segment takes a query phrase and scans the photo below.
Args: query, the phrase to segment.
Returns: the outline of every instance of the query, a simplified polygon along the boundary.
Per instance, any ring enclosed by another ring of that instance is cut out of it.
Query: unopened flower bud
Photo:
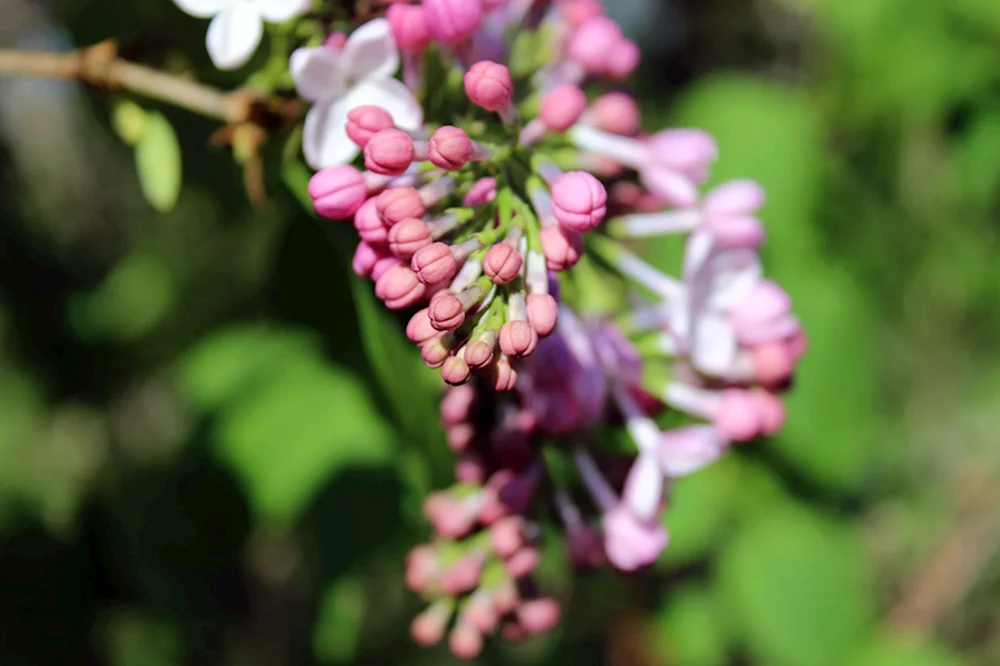
[[[425,221],[415,218],[407,218],[394,225],[390,230],[388,236],[390,250],[401,259],[408,260],[419,250],[432,242],[431,233]]]
[[[413,315],[409,321],[406,328],[406,334],[408,338],[415,343],[420,344],[439,334],[439,332],[431,326],[429,316],[428,308],[423,308]]]
[[[427,30],[431,38],[444,44],[453,45],[466,41],[478,29],[481,22],[483,13],[482,0],[424,0],[423,5]]]
[[[386,129],[391,129],[395,127],[392,117],[385,109],[372,105],[364,105],[353,108],[348,114],[345,129],[349,138],[363,150],[371,139],[376,133]]]
[[[386,18],[390,24],[395,42],[401,51],[408,53],[419,53],[426,49],[430,40],[423,6],[394,3],[387,9]]]
[[[570,58],[579,63],[591,74],[603,74],[607,67],[610,54],[623,38],[620,28],[614,21],[604,16],[595,16],[582,24],[575,30],[567,46],[567,52]]]
[[[450,356],[444,363],[442,367],[442,379],[448,384],[455,386],[463,384],[469,380],[471,370],[467,362],[458,356]]]
[[[428,150],[429,159],[434,165],[447,170],[457,170],[464,166],[471,158],[473,154],[473,144],[465,131],[459,128],[451,126],[443,126],[435,131],[430,138]]]
[[[479,61],[473,65],[465,75],[464,80],[465,90],[470,100],[478,106],[492,112],[501,112],[511,106],[514,90],[513,84],[509,70],[503,65],[490,61]]]
[[[310,179],[308,186],[308,192],[313,201],[316,212],[324,218],[337,220],[349,218],[354,215],[366,200],[367,192],[363,176],[355,169],[347,164],[321,170]]]
[[[533,293],[528,295],[526,300],[528,320],[539,337],[545,337],[552,333],[556,326],[558,313],[558,305],[556,301],[551,295],[542,293]]]
[[[563,132],[576,123],[587,107],[587,99],[585,93],[577,86],[568,84],[556,87],[547,92],[542,98],[539,109],[539,117],[548,129],[555,132]]]
[[[566,270],[576,265],[582,255],[584,249],[582,235],[578,232],[567,229],[560,225],[553,224],[542,229],[539,234],[548,269],[555,271]]]
[[[594,228],[602,221],[606,213],[607,193],[603,185],[591,174],[581,171],[564,173],[552,186],[552,213],[562,225],[572,231],[585,232]]]
[[[527,321],[516,320],[507,322],[500,328],[499,339],[499,345],[504,354],[511,357],[518,358],[529,355],[536,348],[538,341],[538,335]]]
[[[506,284],[514,280],[520,272],[523,262],[521,254],[511,245],[505,242],[501,242],[490,247],[483,260],[483,272],[497,284]]]
[[[413,271],[405,265],[401,265],[392,268],[380,277],[375,286],[375,293],[391,309],[401,309],[409,307],[414,304],[422,298],[426,289],[425,285],[420,282]]]
[[[371,137],[364,148],[365,165],[371,171],[378,174],[390,176],[397,176],[403,174],[413,161],[415,156],[415,150],[413,141],[407,133],[397,129],[385,129],[378,132]]]
[[[461,300],[455,295],[449,292],[441,292],[431,299],[429,307],[430,324],[439,331],[447,331],[457,329],[465,321],[465,308]]]
[[[435,242],[418,250],[413,256],[411,266],[423,283],[429,285],[435,285],[452,279],[457,272],[458,266],[449,246],[441,242]]]
[[[418,191],[414,187],[404,186],[386,189],[375,198],[377,212],[379,216],[387,226],[391,226],[404,219],[411,218],[422,218],[425,213],[425,208]]]

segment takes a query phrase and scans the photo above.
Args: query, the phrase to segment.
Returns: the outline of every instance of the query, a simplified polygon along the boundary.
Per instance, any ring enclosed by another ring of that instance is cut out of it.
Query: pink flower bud
[[[492,246],[487,252],[483,261],[483,272],[497,284],[507,284],[516,278],[520,271],[523,264],[523,258],[515,248],[506,242],[501,242]]]
[[[428,546],[418,546],[410,551],[406,557],[405,576],[405,582],[408,588],[416,592],[422,592],[431,582],[435,575],[438,564],[438,559],[433,549]]]
[[[465,350],[464,357],[467,363],[474,368],[483,368],[489,365],[492,361],[494,357],[494,346],[483,339],[470,341]]]
[[[537,567],[540,562],[540,554],[536,548],[528,546],[520,549],[504,562],[504,567],[508,573],[516,578],[521,578],[531,575]]]
[[[408,53],[419,53],[426,49],[430,40],[426,22],[424,8],[418,5],[392,4],[385,15],[390,24],[395,42],[401,51]]]
[[[415,273],[408,266],[401,265],[392,268],[384,273],[377,281],[375,287],[375,294],[385,302],[386,306],[391,309],[402,309],[413,305],[423,297],[426,287],[418,281]]]
[[[411,624],[410,633],[416,643],[426,647],[432,646],[440,642],[444,636],[449,621],[451,617],[451,611],[449,607],[443,604],[431,606],[415,617]]]
[[[321,170],[309,179],[308,192],[313,201],[316,212],[324,218],[336,220],[349,218],[354,215],[366,200],[367,192],[363,175],[350,165],[340,165]]]
[[[457,263],[448,245],[441,242],[435,242],[418,250],[413,256],[411,263],[411,267],[417,274],[420,281],[427,285],[433,285],[450,280],[454,277],[458,269]]]
[[[324,41],[323,46],[334,51],[341,51],[346,44],[348,38],[347,34],[341,31],[336,31],[329,34]]]
[[[443,575],[441,581],[442,588],[448,595],[457,596],[469,592],[477,587],[483,570],[483,557],[477,554],[471,554],[464,557],[450,567]]]
[[[761,434],[768,436],[776,435],[781,429],[784,423],[786,415],[786,410],[780,398],[770,392],[756,390],[751,393],[757,404],[757,408],[761,423]]]
[[[347,121],[345,126],[346,132],[351,140],[361,148],[364,149],[375,134],[386,129],[391,129],[395,127],[392,117],[386,110],[380,107],[371,105],[364,105],[353,108],[347,115]]]
[[[492,634],[499,621],[499,614],[494,605],[490,594],[484,591],[470,595],[468,604],[462,612],[462,622],[469,624],[479,631],[485,634]]]
[[[632,75],[638,66],[641,58],[641,56],[638,46],[630,40],[622,38],[614,47],[607,57],[606,71],[609,76],[616,79],[624,79]]]
[[[387,243],[388,239],[388,229],[379,217],[376,210],[376,201],[374,197],[366,201],[356,212],[354,220],[354,225],[362,239],[367,243],[371,245],[383,245]]]
[[[539,235],[546,260],[547,267],[551,270],[556,271],[566,270],[573,267],[579,260],[584,250],[582,234],[565,228],[561,225],[551,225],[542,229]]]
[[[442,378],[448,385],[457,386],[463,384],[468,381],[471,371],[469,365],[461,358],[457,356],[450,356],[444,363],[442,367]]]
[[[459,483],[480,484],[485,480],[487,472],[484,462],[480,456],[474,453],[466,451],[458,458],[455,467],[455,478]]]
[[[377,251],[370,245],[362,240],[357,247],[352,262],[352,270],[360,277],[367,277],[371,275],[372,270],[380,257]]]
[[[468,423],[461,423],[446,428],[446,438],[451,449],[456,452],[464,452],[470,447],[475,438],[476,432],[474,426]],[[449,359],[454,357],[449,357],[442,366],[442,375],[456,371],[455,367],[451,369],[445,368],[448,364]],[[453,388],[464,384],[464,380],[452,384]]]
[[[471,187],[465,196],[462,204],[467,207],[475,207],[493,201],[496,195],[496,180],[490,176],[479,180]]]
[[[401,259],[408,260],[420,249],[432,243],[431,233],[426,223],[422,220],[415,218],[407,218],[394,225],[390,230],[388,236],[390,250]]]
[[[532,327],[539,337],[545,337],[551,334],[557,324],[558,306],[556,301],[550,294],[534,293],[528,295],[526,300],[528,319]]]
[[[458,170],[469,161],[473,153],[473,145],[466,132],[459,128],[451,126],[443,126],[435,131],[429,140],[429,159],[434,165],[447,170]]]
[[[602,221],[606,213],[607,193],[603,185],[591,174],[581,171],[564,173],[552,186],[552,212],[562,225],[571,231],[584,232],[594,228]]]
[[[465,321],[465,309],[460,299],[450,292],[441,292],[431,299],[429,307],[429,314],[431,325],[439,331],[448,331],[456,329]]]
[[[578,86],[568,84],[556,87],[547,92],[542,98],[539,110],[539,117],[548,129],[555,132],[561,132],[565,131],[575,124],[587,107],[587,97]]]
[[[406,132],[396,129],[384,129],[373,135],[369,140],[364,149],[365,165],[371,171],[380,175],[395,176],[403,174],[413,161],[415,156],[415,151],[413,140]]]
[[[478,106],[492,112],[501,112],[508,108],[512,103],[514,88],[509,70],[503,65],[490,61],[483,60],[474,64],[465,75],[464,80],[465,90],[470,100]]]
[[[423,5],[427,30],[431,38],[445,44],[455,45],[465,41],[479,28],[483,13],[482,0],[424,0]]]
[[[787,380],[794,371],[796,359],[788,345],[782,341],[774,341],[757,345],[751,349],[755,377],[758,383],[768,386],[777,385]]]
[[[464,622],[459,622],[455,626],[449,636],[449,649],[456,658],[466,660],[472,660],[479,656],[483,647],[483,637],[481,633],[469,624]]]
[[[515,516],[508,516],[499,519],[489,527],[489,538],[494,553],[498,556],[505,559],[510,557],[525,545],[522,519]]]
[[[561,616],[560,608],[557,602],[551,598],[545,597],[526,601],[519,605],[517,613],[520,624],[531,634],[539,634],[547,632],[557,625]]]
[[[579,63],[591,74],[603,74],[608,64],[609,55],[623,38],[620,28],[614,21],[604,16],[595,16],[582,24],[575,30],[567,46],[567,52],[570,58]]]
[[[391,226],[404,219],[411,218],[422,218],[425,213],[425,208],[418,191],[414,187],[405,186],[403,187],[393,187],[385,190],[376,197],[376,210],[379,216],[387,226]]]
[[[603,15],[603,8],[599,0],[560,0],[557,5],[559,11],[570,26],[576,27],[595,17]]]
[[[530,355],[537,345],[538,337],[535,331],[527,321],[516,320],[507,322],[500,327],[499,342],[500,348],[505,355],[516,358]]]
[[[372,270],[371,276],[370,277],[372,281],[376,281],[390,269],[396,266],[404,265],[403,261],[394,256],[387,256],[378,260]]]
[[[431,368],[437,368],[442,366],[445,361],[450,355],[451,350],[445,343],[444,339],[440,334],[424,342],[421,346],[421,356],[424,363]]]
[[[742,442],[752,440],[760,434],[762,425],[757,402],[749,391],[738,389],[728,389],[723,392],[721,400],[714,418],[715,427],[722,436],[732,441]]]
[[[496,391],[505,392],[513,390],[517,380],[518,374],[511,364],[509,358],[502,354],[496,361],[494,367],[494,387]]]
[[[442,399],[440,407],[440,414],[442,423],[447,426],[454,425],[465,421],[470,418],[477,396],[476,389],[467,386],[449,388]]]
[[[439,332],[431,326],[429,316],[428,308],[423,308],[413,315],[409,321],[406,328],[406,336],[412,341],[418,344],[422,343],[437,335]]]
[[[588,112],[588,118],[595,126],[604,131],[623,136],[631,136],[637,132],[641,123],[641,118],[638,106],[631,96],[621,92],[611,92],[597,98],[591,105]]]

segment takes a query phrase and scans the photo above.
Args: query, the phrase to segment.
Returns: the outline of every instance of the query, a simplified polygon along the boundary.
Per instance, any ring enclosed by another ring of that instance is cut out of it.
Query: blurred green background
[[[264,174],[271,202],[252,207],[230,150],[209,147],[214,124],[168,108],[116,106],[120,98],[61,84],[3,80],[0,91],[0,665],[105,664],[110,666],[376,664],[450,664],[446,651],[415,649],[406,632],[419,603],[402,585],[403,554],[427,534],[418,509],[422,494],[449,481],[449,455],[436,426],[436,383],[364,285],[349,274],[351,230],[307,216],[286,188],[276,159]],[[996,262],[1000,207],[1000,2],[993,0],[616,0],[610,8],[648,57],[636,85],[648,126],[696,125],[716,133],[723,151],[713,178],[754,177],[768,188],[766,266],[794,297],[812,343],[789,402],[789,425],[778,440],[747,448],[678,485],[667,516],[674,539],[665,560],[646,576],[573,578],[564,568],[558,540],[549,539],[544,567],[549,585],[567,605],[566,619],[552,635],[520,646],[490,645],[480,663],[711,666],[994,666],[1000,662],[1000,446],[1000,262]],[[128,57],[163,67],[194,67],[213,83],[232,88],[240,79],[212,71],[204,54],[204,23],[182,15],[168,0],[0,0],[2,45],[63,50],[114,36]],[[120,140],[132,114],[143,118],[155,144],[134,150]],[[176,191],[171,125],[179,141],[183,183],[175,208],[159,214],[145,199],[168,209]]]

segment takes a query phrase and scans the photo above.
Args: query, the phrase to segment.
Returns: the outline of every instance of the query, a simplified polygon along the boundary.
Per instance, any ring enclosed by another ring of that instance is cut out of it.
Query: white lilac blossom
[[[346,133],[347,115],[352,109],[368,105],[382,108],[390,115],[396,126],[415,131],[422,122],[423,112],[412,91],[393,76],[399,67],[400,59],[389,23],[384,19],[375,19],[355,30],[340,49],[330,45],[297,49],[291,56],[290,67],[299,95],[313,104],[306,118],[303,139],[303,149],[308,164],[318,169],[349,163],[358,155],[359,148]]]
[[[594,0],[567,0],[534,4],[529,0],[427,0],[393,4],[384,19],[370,21],[345,38],[293,52],[290,65],[300,96],[311,103],[302,140],[306,159],[318,171],[308,188],[319,215],[352,222],[360,237],[351,265],[389,309],[412,311],[406,331],[428,367],[438,369],[448,387],[439,413],[448,444],[455,453],[455,484],[430,496],[423,506],[435,536],[411,552],[406,564],[406,583],[428,603],[411,627],[415,640],[430,645],[446,639],[454,655],[473,659],[493,633],[516,639],[549,630],[559,619],[559,606],[537,584],[539,503],[555,507],[573,566],[638,571],[655,563],[669,543],[670,488],[744,443],[779,431],[786,415],[779,395],[787,389],[806,342],[786,291],[766,277],[757,249],[764,242],[763,189],[751,180],[734,181],[703,191],[719,149],[711,135],[696,129],[672,129],[642,136],[635,101],[620,91],[589,100],[583,87],[597,79],[625,80],[637,63],[638,51]],[[686,237],[681,275],[671,275],[639,256],[642,239],[665,233]],[[517,53],[512,36],[543,28],[552,48]],[[623,428],[633,446],[626,454],[606,440],[612,428]],[[405,85],[394,77],[401,63]],[[667,413],[674,427],[661,426]]]
[[[211,18],[206,37],[206,47],[213,62],[219,69],[235,69],[245,64],[255,52],[263,36],[264,22],[283,23],[305,12],[312,5],[312,0],[174,0],[175,4],[187,14],[200,18]]]

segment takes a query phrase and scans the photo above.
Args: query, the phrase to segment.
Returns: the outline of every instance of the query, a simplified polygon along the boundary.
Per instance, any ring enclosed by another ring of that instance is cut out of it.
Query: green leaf
[[[173,208],[179,195],[182,181],[181,149],[175,132],[169,121],[159,112],[148,112],[144,130],[135,148],[136,167],[142,191],[148,203],[159,212],[167,212]]]
[[[879,638],[871,645],[864,648],[849,661],[852,666],[961,666],[965,662],[941,647],[920,639],[885,636]]]
[[[322,358],[306,356],[278,368],[221,415],[218,433],[218,456],[241,478],[258,517],[281,523],[293,522],[327,479],[343,467],[381,465],[393,459],[393,435],[382,420],[361,382],[344,369],[326,365]]]
[[[654,625],[653,646],[663,663],[681,666],[714,666],[728,663],[729,649],[731,639],[724,612],[714,590],[704,585],[695,583],[670,592],[664,606],[655,616]]]
[[[131,146],[136,146],[145,134],[148,126],[148,114],[144,108],[129,100],[123,100],[114,106],[111,119],[112,125],[115,131],[124,142]]]
[[[702,557],[729,535],[742,496],[745,491],[740,482],[740,462],[735,455],[727,457],[703,470],[679,480],[673,484],[670,495],[669,508],[663,515],[664,523],[671,535],[671,542],[664,559],[668,564],[687,563]]]
[[[846,658],[869,638],[874,614],[874,599],[865,575],[860,545],[856,535],[848,528],[802,509],[783,506],[745,523],[719,561],[719,580],[727,609],[731,612],[734,627],[755,657],[770,666],[842,666],[851,662]]]
[[[273,374],[284,366],[304,361],[322,363],[319,340],[313,335],[304,331],[253,325],[233,326],[203,339],[183,357],[179,365],[179,380],[182,391],[193,407],[203,412],[221,409],[242,396],[248,390],[270,380]]]
[[[345,663],[353,660],[357,649],[367,603],[364,587],[359,581],[353,578],[344,578],[329,585],[321,598],[313,636],[314,653],[321,663]]]
[[[133,253],[120,262],[98,287],[90,293],[75,295],[69,306],[69,315],[74,328],[82,337],[94,339],[107,339],[122,342],[135,342],[150,333],[169,313],[175,301],[177,286],[168,266],[158,257],[142,253]]]

